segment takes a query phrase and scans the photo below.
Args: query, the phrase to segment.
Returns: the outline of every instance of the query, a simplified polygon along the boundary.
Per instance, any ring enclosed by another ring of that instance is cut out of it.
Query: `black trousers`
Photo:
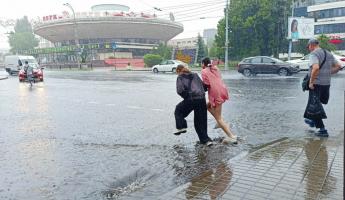
[[[197,133],[200,141],[201,143],[205,143],[210,140],[207,133],[207,112],[206,99],[204,98],[202,99],[188,100],[184,100],[178,104],[177,105],[175,109],[175,113],[176,127],[178,129],[187,128],[187,122],[185,119],[193,110],[194,112],[194,126]]]
[[[309,90],[309,98],[311,98],[312,93],[314,93],[318,96],[321,103],[323,104],[327,104],[329,100],[330,92],[329,94],[330,89],[330,85],[314,85],[314,90]],[[315,123],[316,128],[323,128],[325,127],[323,121],[321,117],[320,118],[316,118],[312,119]]]

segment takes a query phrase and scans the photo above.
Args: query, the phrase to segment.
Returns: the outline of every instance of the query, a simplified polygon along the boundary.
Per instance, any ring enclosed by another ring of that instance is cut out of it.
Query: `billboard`
[[[309,39],[314,37],[314,18],[294,17],[289,17],[288,22],[288,39],[292,39],[292,41],[296,41],[299,39]]]
[[[195,48],[191,49],[174,49],[173,54],[173,59],[179,60],[188,64],[194,64],[196,61],[197,49],[193,49]]]

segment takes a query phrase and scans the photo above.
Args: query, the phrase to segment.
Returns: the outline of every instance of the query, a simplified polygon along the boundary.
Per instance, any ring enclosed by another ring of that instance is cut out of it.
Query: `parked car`
[[[39,65],[38,64],[36,60],[33,56],[17,55],[7,55],[9,56],[5,56],[5,70],[11,75],[17,75],[19,72],[21,68],[24,64],[25,61],[29,61],[27,62]]]
[[[33,74],[34,80],[38,82],[38,81],[42,81],[44,80],[43,73],[43,68],[40,68],[37,63],[37,65],[30,63],[32,64],[28,63],[30,64],[28,65],[33,65]],[[26,73],[23,68],[21,69],[20,70],[18,75],[19,79],[19,82],[23,82],[28,80],[27,79]]]
[[[308,71],[309,67],[309,54],[299,59],[296,59],[287,61],[285,61],[289,63],[298,65],[301,71]]]
[[[180,64],[187,66],[188,66],[187,64],[181,61],[177,60],[166,60],[161,63],[157,65],[155,65],[152,67],[152,71],[155,73],[162,72],[171,72],[175,73],[176,71],[177,66]]]
[[[275,58],[264,56],[258,56],[254,57],[244,58],[238,65],[238,72],[243,74],[245,76],[250,76],[258,74],[277,74],[281,76],[287,76],[300,71],[298,65],[285,62],[281,60]]]
[[[334,53],[333,54],[334,58],[339,62],[342,67],[344,67],[345,65],[345,56],[338,55]]]
[[[308,71],[310,66],[309,63],[309,56],[310,54],[307,55],[299,59],[296,59],[288,61],[286,62],[293,64],[299,65],[300,70],[303,71]],[[343,56],[338,55],[334,53],[332,53],[334,57],[341,65],[341,66],[345,66],[345,57]]]

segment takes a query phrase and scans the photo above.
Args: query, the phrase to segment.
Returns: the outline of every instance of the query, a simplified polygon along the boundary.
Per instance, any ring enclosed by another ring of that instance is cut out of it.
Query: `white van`
[[[15,55],[8,55],[10,56],[5,56],[5,69],[10,75],[14,75],[17,74],[24,65],[25,61],[28,61],[28,63],[33,65],[37,67],[39,66],[36,60],[33,56]]]

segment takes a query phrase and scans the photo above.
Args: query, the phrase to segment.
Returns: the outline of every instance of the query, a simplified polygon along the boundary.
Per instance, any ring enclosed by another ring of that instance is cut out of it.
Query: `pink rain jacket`
[[[228,89],[223,81],[220,73],[219,70],[216,66],[210,66],[212,67],[207,67],[203,69],[201,73],[203,82],[207,87],[208,89],[208,95],[209,101],[212,107],[215,107],[225,102],[225,101],[229,99]]]

